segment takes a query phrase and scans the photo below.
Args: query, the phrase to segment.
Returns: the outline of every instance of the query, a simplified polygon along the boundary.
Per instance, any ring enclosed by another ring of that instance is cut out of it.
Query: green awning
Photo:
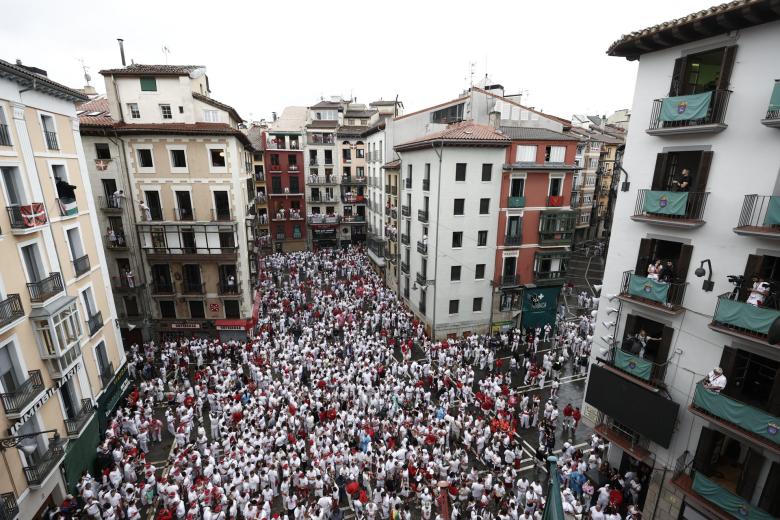
[[[712,97],[713,91],[702,93],[664,98],[662,101],[660,116],[660,121],[679,121],[704,119],[707,115]]]
[[[780,82],[776,81],[774,85],[772,93],[770,99],[768,110],[773,111],[780,110]]]
[[[693,406],[702,409],[715,416],[738,426],[777,445],[780,445],[780,418],[773,416],[762,410],[735,400],[723,394],[713,392],[704,388],[703,384],[699,383],[694,393]]]
[[[701,473],[697,471],[694,475],[692,490],[713,504],[729,513],[735,517],[750,520],[771,520],[775,517],[754,506],[743,498],[718,485]]]
[[[713,319],[714,322],[732,326],[762,334],[767,335],[772,324],[780,315],[780,311],[770,308],[760,307],[750,304],[726,298],[720,298]]]
[[[652,363],[639,357],[626,352],[620,349],[616,349],[615,362],[616,367],[631,374],[649,381],[652,373]]]
[[[776,196],[772,196],[769,201],[764,221],[764,226],[780,225],[780,197]]]
[[[628,292],[631,295],[656,301],[662,303],[666,303],[668,299],[669,283],[660,282],[643,276],[632,274],[630,276]]]
[[[682,216],[686,214],[686,208],[688,200],[688,192],[656,191],[648,191],[645,193],[644,206],[644,211],[648,213],[667,215],[673,215]]]
[[[549,464],[549,477],[547,495],[542,520],[565,520],[565,514],[563,510],[561,492],[561,486],[559,477],[556,457],[551,456],[547,459]]]
[[[85,470],[89,471],[94,477],[95,473],[95,462],[97,458],[97,447],[100,442],[100,426],[95,413],[92,418],[80,436],[76,439],[71,439],[68,443],[66,456],[63,461],[65,472],[65,478],[68,491],[74,495],[77,493],[76,486],[79,482],[82,475]]]

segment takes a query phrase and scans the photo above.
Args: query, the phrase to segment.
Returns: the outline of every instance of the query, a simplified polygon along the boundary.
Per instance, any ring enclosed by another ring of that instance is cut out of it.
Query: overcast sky
[[[568,119],[574,113],[605,114],[631,105],[637,63],[606,56],[608,46],[623,34],[710,7],[717,0],[660,0],[639,3],[627,0],[526,0],[469,2],[421,0],[317,1],[212,1],[134,0],[130,2],[103,1],[13,0],[5,3],[0,28],[0,58],[13,62],[17,59],[48,71],[50,78],[76,88],[84,84],[80,60],[89,67],[93,85],[102,93],[105,89],[99,69],[121,66],[116,38],[124,38],[128,63],[165,63],[164,45],[169,48],[168,63],[206,65],[214,99],[233,105],[245,119],[269,118],[272,111],[280,112],[287,105],[311,105],[324,95],[356,96],[358,103],[400,97],[408,112],[454,98],[468,85],[472,62],[475,83],[485,75],[505,86],[507,93],[528,92],[523,103]]]

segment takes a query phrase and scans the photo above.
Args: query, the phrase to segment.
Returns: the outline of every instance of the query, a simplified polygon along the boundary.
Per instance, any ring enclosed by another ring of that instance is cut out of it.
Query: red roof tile
[[[100,74],[107,75],[128,75],[132,76],[145,75],[164,75],[185,76],[197,69],[206,68],[201,65],[159,65],[137,64],[132,64],[126,67],[100,70]]]
[[[422,137],[396,146],[395,150],[409,150],[424,147],[428,144],[435,142],[442,142],[449,145],[502,146],[507,146],[511,143],[511,139],[491,127],[474,123],[470,121],[465,121],[453,124],[442,131],[426,135]]]

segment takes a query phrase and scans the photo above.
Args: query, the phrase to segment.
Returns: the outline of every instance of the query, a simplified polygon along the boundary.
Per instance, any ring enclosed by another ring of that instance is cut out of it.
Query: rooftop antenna
[[[473,81],[475,70],[476,63],[474,62],[470,62],[470,86],[473,87]]]
[[[82,67],[86,84],[86,86],[90,86],[91,77],[89,73],[88,74],[89,67],[86,66],[84,60],[82,59],[78,59]]]
[[[166,66],[168,63],[168,56],[170,53],[170,49],[165,45],[162,46],[162,52],[164,53],[165,61]]]

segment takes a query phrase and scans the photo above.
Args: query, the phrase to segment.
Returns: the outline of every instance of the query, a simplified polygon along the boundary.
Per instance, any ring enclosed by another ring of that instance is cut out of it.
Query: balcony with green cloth
[[[692,490],[705,500],[725,511],[737,518],[741,518],[749,520],[772,520],[774,517],[757,507],[752,505],[745,499],[720,486],[700,472],[696,471],[693,478]]]
[[[726,130],[725,115],[731,91],[720,89],[667,97],[654,100],[650,118],[650,125],[646,132],[651,135],[658,135],[692,133],[716,133]]]
[[[507,208],[525,208],[526,200],[524,196],[509,196],[507,199]]]
[[[644,211],[651,214],[669,215],[680,216],[685,215],[688,196],[688,192],[652,191],[646,191],[643,207]]]
[[[780,80],[775,80],[769,102],[765,118],[761,120],[761,123],[766,126],[776,128],[780,128]]]
[[[619,296],[622,300],[639,304],[668,313],[675,314],[681,312],[683,308],[683,303],[687,282],[665,282],[634,274],[632,270],[623,273],[623,280]]]
[[[725,422],[727,428],[746,437],[754,442],[758,442],[777,452],[780,448],[780,418],[771,415],[763,410],[749,405],[721,393],[712,392],[699,383],[696,387],[690,409],[693,414],[721,423]]]
[[[648,381],[650,381],[653,370],[653,363],[649,361],[617,348],[615,352],[615,367],[632,375]]]
[[[719,296],[718,301],[710,328],[726,334],[767,344],[769,330],[776,319],[780,318],[780,310],[772,308],[753,305],[745,302],[731,299],[731,293],[726,293]]]

